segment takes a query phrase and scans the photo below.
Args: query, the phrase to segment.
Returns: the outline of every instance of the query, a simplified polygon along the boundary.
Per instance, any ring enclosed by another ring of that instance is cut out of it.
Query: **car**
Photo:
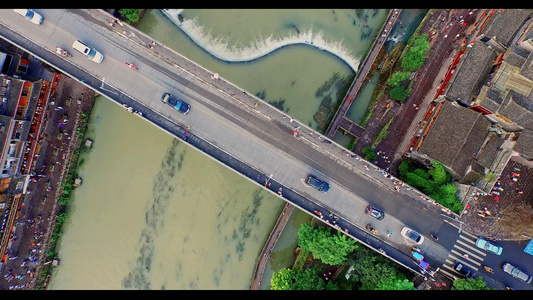
[[[330,185],[326,182],[319,179],[315,176],[311,174],[309,174],[306,179],[305,182],[307,184],[311,186],[312,186],[318,190],[324,192],[322,193],[327,193],[330,189]]]
[[[454,269],[459,273],[465,277],[468,278],[473,278],[474,274],[475,273],[463,264],[459,262],[456,262],[454,266]]]
[[[385,215],[383,211],[379,210],[374,207],[370,205],[368,205],[365,210],[365,213],[379,220],[381,220],[383,219]]]
[[[492,243],[482,238],[478,238],[476,241],[475,245],[479,248],[480,248],[488,252],[489,252],[493,253],[497,255],[501,255],[503,248]]]
[[[177,110],[181,113],[185,115],[189,113],[190,111],[190,105],[187,103],[168,93],[163,93],[161,101],[167,104]]]
[[[15,12],[23,16],[28,20],[33,23],[37,25],[39,25],[42,23],[43,19],[43,18],[40,14],[36,12],[31,9],[14,9]]]
[[[422,244],[423,240],[424,242],[424,237],[419,233],[410,228],[406,227],[403,227],[401,231],[401,235],[417,244]]]
[[[74,49],[80,52],[96,63],[100,63],[102,62],[104,58],[103,54],[102,54],[93,48],[82,42],[78,40],[76,40],[72,45]]]
[[[532,277],[510,263],[507,262],[503,264],[502,269],[505,272],[518,279],[523,281],[527,283],[531,283]]]

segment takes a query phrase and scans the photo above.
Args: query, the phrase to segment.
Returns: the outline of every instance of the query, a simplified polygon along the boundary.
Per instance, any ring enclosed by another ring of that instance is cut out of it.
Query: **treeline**
[[[413,281],[420,275],[416,274],[356,241],[343,233],[328,226],[314,226],[309,223],[303,223],[298,232],[298,243],[299,251],[295,262],[292,268],[284,268],[274,273],[271,279],[271,290],[415,290]],[[495,290],[487,287],[482,277],[477,278],[457,279],[451,288],[453,290]],[[328,273],[332,269],[338,270],[335,275]]]

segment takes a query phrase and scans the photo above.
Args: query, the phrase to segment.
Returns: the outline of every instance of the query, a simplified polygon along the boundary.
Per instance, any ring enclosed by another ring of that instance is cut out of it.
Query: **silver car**
[[[532,279],[533,278],[518,268],[507,262],[503,264],[502,269],[505,272],[518,279],[523,281],[527,283],[530,283]]]

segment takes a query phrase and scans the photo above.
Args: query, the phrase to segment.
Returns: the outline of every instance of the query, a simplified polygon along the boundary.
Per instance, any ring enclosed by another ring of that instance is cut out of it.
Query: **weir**
[[[183,9],[161,9],[162,13],[167,17],[190,38],[197,44],[209,53],[219,59],[230,62],[246,62],[258,59],[286,46],[302,44],[314,47],[320,50],[328,52],[336,56],[343,61],[356,73],[360,63],[360,58],[354,56],[349,49],[344,46],[342,42],[328,41],[321,32],[315,33],[312,29],[285,37],[274,38],[272,34],[265,38],[258,39],[251,44],[251,46],[240,48],[230,46],[220,38],[215,38],[205,31],[204,27],[198,24],[195,18],[191,19],[183,19],[179,17]]]

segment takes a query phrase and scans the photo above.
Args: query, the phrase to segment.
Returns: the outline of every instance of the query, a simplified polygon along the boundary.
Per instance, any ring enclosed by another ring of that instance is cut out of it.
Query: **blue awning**
[[[533,255],[533,238],[527,245],[524,249],[523,251],[531,255]]]

